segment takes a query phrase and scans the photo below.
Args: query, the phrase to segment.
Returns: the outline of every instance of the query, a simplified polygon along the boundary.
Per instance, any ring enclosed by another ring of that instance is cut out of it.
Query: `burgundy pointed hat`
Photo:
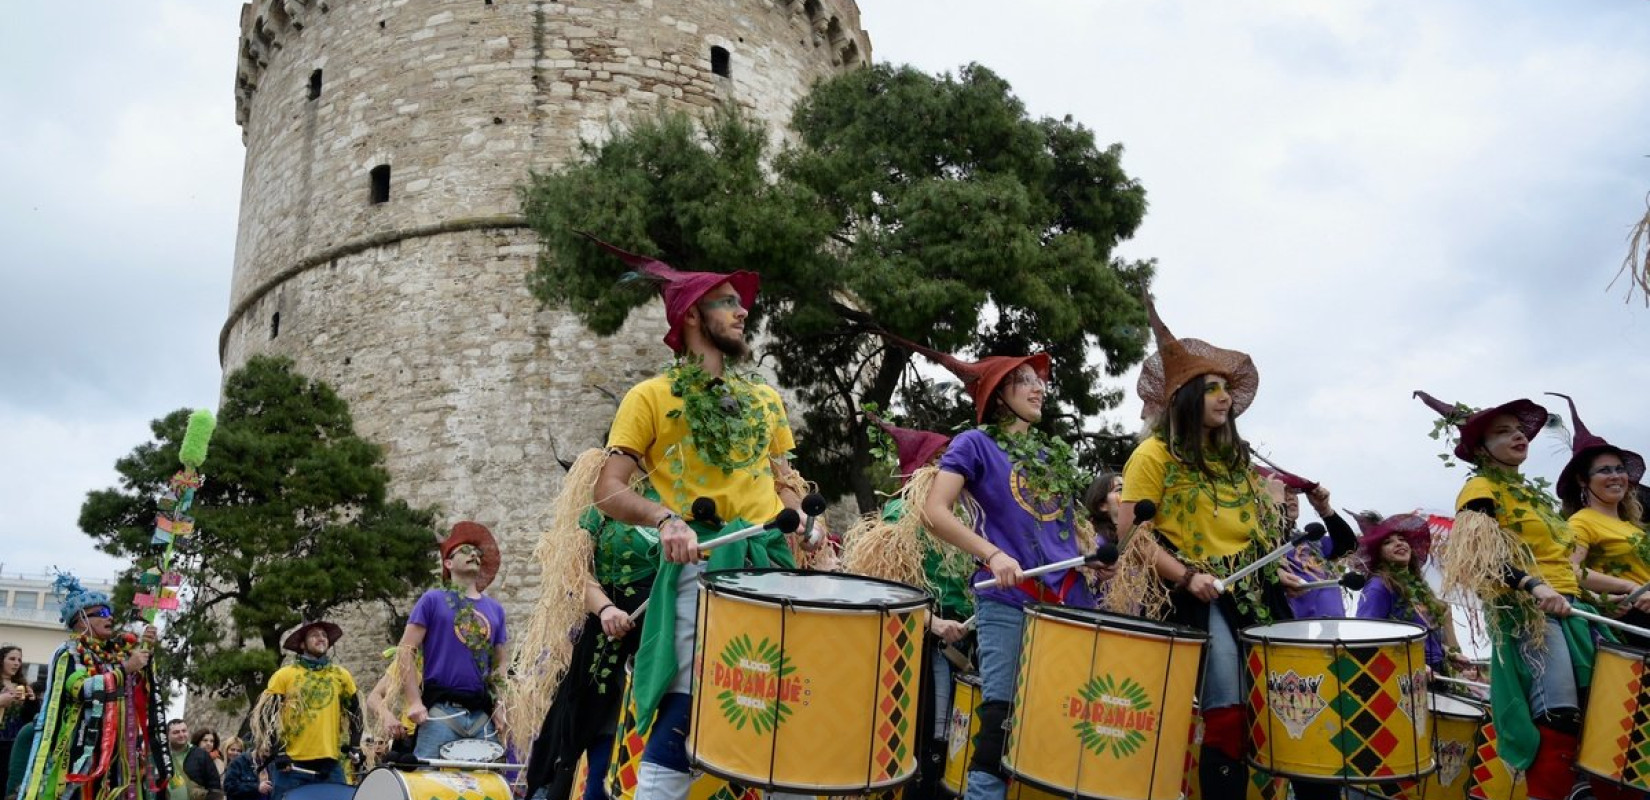
[[[1193,379],[1202,375],[1213,374],[1226,378],[1228,392],[1232,398],[1231,418],[1237,418],[1250,406],[1258,390],[1258,371],[1249,355],[1239,351],[1223,349],[1197,339],[1177,339],[1170,331],[1160,317],[1150,294],[1145,294],[1143,301],[1148,313],[1157,348],[1145,361],[1137,385],[1137,392],[1144,404],[1142,419],[1153,420],[1166,409],[1174,393]]]
[[[889,333],[878,331],[879,335],[901,346],[922,354],[944,367],[962,381],[965,389],[974,401],[977,423],[983,423],[989,399],[1005,377],[1024,364],[1030,364],[1039,377],[1045,381],[1049,380],[1051,365],[1049,354],[1039,352],[1024,356],[990,356],[975,362],[964,361],[952,355],[923,346]]]
[[[606,242],[585,231],[577,232],[620,259],[646,278],[658,283],[664,301],[669,329],[663,340],[675,353],[681,353],[686,348],[682,336],[682,324],[686,314],[705,294],[724,283],[732,285],[738,294],[742,306],[747,312],[753,307],[761,281],[757,274],[745,271],[729,273],[693,272],[679,270],[659,260],[629,252]]]
[[[1573,400],[1566,394],[1548,392],[1547,394],[1565,399],[1568,405],[1573,429],[1572,456],[1559,473],[1556,492],[1562,500],[1575,506],[1586,505],[1582,499],[1580,483],[1576,480],[1578,471],[1596,455],[1603,453],[1612,453],[1618,456],[1627,470],[1629,483],[1638,484],[1646,472],[1646,463],[1641,455],[1612,445],[1602,438],[1591,433],[1580,419]]]
[[[468,544],[479,548],[481,555],[477,585],[478,590],[485,590],[495,579],[501,564],[501,554],[495,538],[487,527],[472,521],[462,521],[455,524],[450,533],[440,544],[441,559],[444,563],[459,546]],[[443,581],[450,579],[449,571],[443,565],[442,572]]]
[[[876,416],[867,415],[894,440],[897,449],[899,464],[899,476],[902,482],[916,471],[927,464],[949,444],[951,437],[934,432],[899,427],[887,422]]]
[[[1489,409],[1473,411],[1462,406],[1448,404],[1423,391],[1417,390],[1412,394],[1458,429],[1458,438],[1453,451],[1456,457],[1465,462],[1472,463],[1476,461],[1475,451],[1482,442],[1486,430],[1493,419],[1501,414],[1510,414],[1517,419],[1521,430],[1528,439],[1533,440],[1546,423],[1549,414],[1545,408],[1527,399],[1514,400]]]
[[[1425,562],[1429,556],[1432,538],[1431,529],[1426,518],[1413,512],[1389,516],[1379,522],[1372,522],[1361,515],[1353,516],[1361,531],[1359,539],[1359,554],[1365,564],[1373,567],[1379,556],[1379,548],[1384,541],[1393,535],[1401,535],[1407,540],[1413,552],[1412,561],[1417,564]]]

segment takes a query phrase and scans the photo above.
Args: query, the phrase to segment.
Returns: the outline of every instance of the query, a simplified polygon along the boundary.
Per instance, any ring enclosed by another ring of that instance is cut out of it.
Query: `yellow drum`
[[[1475,752],[1480,728],[1487,722],[1488,716],[1484,707],[1475,702],[1455,696],[1433,692],[1429,698],[1434,734],[1434,750],[1437,767],[1435,772],[1420,780],[1401,781],[1396,796],[1400,800],[1467,800],[1470,777],[1469,767]]]
[[[692,725],[687,744],[690,758],[702,769],[741,785],[808,794],[867,793],[896,786],[916,775],[921,732],[917,719],[924,638],[931,599],[927,592],[902,584],[850,575],[784,570],[723,570],[702,575],[694,665]]]
[[[1094,611],[1042,605],[1027,608],[1015,700],[1002,766],[1018,779],[1061,796],[1121,800],[1174,800],[1180,796],[1191,730],[1199,664],[1207,635],[1193,629]]]
[[[1190,800],[1201,800],[1202,796],[1199,768],[1203,737],[1203,725],[1201,714],[1195,714],[1191,745],[1187,753],[1185,777],[1183,787],[1184,796]],[[1288,798],[1289,786],[1287,780],[1257,769],[1250,769],[1246,797],[1250,800],[1284,800]]]
[[[1474,753],[1469,764],[1467,783],[1467,795],[1474,800],[1527,800],[1527,786],[1522,773],[1515,776],[1498,755],[1496,730],[1493,722],[1486,722],[1479,732]]]
[[[621,709],[609,771],[606,776],[608,795],[613,800],[632,800],[635,796],[641,759],[647,739],[637,732],[635,708],[632,702],[630,665],[626,664],[626,683],[621,698]],[[690,788],[690,800],[761,800],[760,792],[732,785],[719,777],[703,775],[694,780]],[[574,793],[573,797],[581,797],[583,793]]]
[[[981,693],[979,679],[973,675],[955,674],[952,709],[947,721],[945,764],[941,782],[944,790],[960,798],[966,792],[968,767],[974,751],[974,743],[980,724],[974,712],[980,701]],[[1019,782],[1011,782],[1006,794],[1007,800],[1051,800],[1058,796],[1037,790]]]
[[[1410,623],[1357,619],[1309,619],[1246,628],[1239,636],[1246,648],[1251,765],[1279,775],[1362,785],[1424,775],[1435,769],[1424,653],[1425,628]]]
[[[1604,642],[1599,645],[1576,767],[1597,777],[1640,791],[1650,790],[1650,676],[1645,675],[1650,653],[1625,644]]]
[[[380,767],[368,773],[357,788],[354,795],[357,800],[514,800],[506,779],[497,772],[478,770],[431,770],[409,771]]]

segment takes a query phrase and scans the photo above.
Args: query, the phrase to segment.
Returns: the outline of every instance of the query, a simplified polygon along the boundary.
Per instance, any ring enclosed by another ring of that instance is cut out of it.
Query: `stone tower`
[[[506,558],[499,598],[519,614],[536,592],[536,571],[526,563],[562,478],[557,461],[599,443],[615,408],[612,397],[665,363],[662,314],[655,305],[614,338],[598,339],[567,312],[540,310],[524,285],[539,248],[522,218],[516,191],[532,170],[546,170],[575,154],[579,143],[663,108],[694,110],[734,103],[777,128],[814,80],[868,62],[871,48],[853,0],[254,0],[243,7],[235,108],[247,152],[230,305],[218,346],[226,374],[260,352],[291,356],[305,374],[328,381],[350,402],[360,435],[386,446],[393,492],[416,506],[439,504],[445,526],[462,519],[479,520],[500,536]],[[365,683],[382,671],[376,655],[390,636],[385,612],[364,609],[347,621],[340,656]]]

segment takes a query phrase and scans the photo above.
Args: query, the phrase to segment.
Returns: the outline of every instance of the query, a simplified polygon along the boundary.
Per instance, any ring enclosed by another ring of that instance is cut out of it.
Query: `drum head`
[[[492,763],[498,761],[505,753],[505,747],[497,742],[481,739],[460,739],[443,744],[439,751],[442,759],[478,763]]]
[[[897,582],[844,574],[796,570],[741,570],[710,571],[701,576],[701,583],[709,592],[780,604],[819,608],[902,610],[919,608],[930,603],[930,595],[921,589]]]
[[[1481,720],[1485,718],[1486,714],[1483,707],[1456,697],[1432,691],[1429,704],[1432,712],[1439,715],[1474,720]]]
[[[1208,639],[1208,633],[1190,627],[1160,622],[1144,618],[1116,614],[1089,609],[1043,604],[1036,604],[1026,608],[1026,614],[1048,617],[1106,629],[1120,630],[1166,638],[1179,638],[1203,641]]]
[[[300,786],[289,790],[282,796],[300,800],[350,800],[356,793],[355,787],[341,784],[317,783]]]
[[[1321,618],[1317,619],[1293,620],[1245,628],[1239,636],[1243,641],[1252,643],[1265,642],[1327,646],[1335,644],[1371,644],[1412,641],[1426,637],[1426,629],[1418,625],[1398,621],[1345,618]]]

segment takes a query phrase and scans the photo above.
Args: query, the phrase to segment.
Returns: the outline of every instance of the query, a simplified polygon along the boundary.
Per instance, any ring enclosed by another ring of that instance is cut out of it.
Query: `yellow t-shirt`
[[[1646,536],[1646,532],[1630,522],[1605,515],[1591,508],[1585,508],[1572,515],[1568,521],[1577,545],[1587,547],[1587,553],[1582,563],[1587,568],[1632,581],[1641,585],[1650,581],[1650,567],[1636,550],[1638,542]]]
[[[356,695],[357,689],[350,673],[335,664],[317,670],[298,665],[288,665],[278,670],[269,680],[267,691],[284,697],[281,712],[282,735],[287,755],[295,760],[336,759],[340,757],[342,738],[342,699]]]
[[[1574,596],[1579,593],[1579,585],[1569,557],[1574,547],[1574,537],[1569,527],[1549,504],[1531,504],[1519,496],[1525,494],[1487,476],[1480,475],[1470,478],[1457,496],[1456,507],[1458,512],[1473,500],[1490,499],[1496,505],[1497,522],[1501,527],[1514,533],[1530,550],[1535,559],[1537,575],[1560,594]]]
[[[1126,503],[1150,500],[1157,505],[1154,526],[1185,558],[1195,563],[1231,556],[1248,548],[1257,540],[1270,544],[1275,536],[1262,528],[1260,506],[1261,490],[1257,475],[1250,470],[1237,481],[1215,480],[1181,462],[1173,456],[1162,438],[1154,435],[1137,445],[1124,468],[1121,501]]]
[[[748,412],[760,415],[766,422],[755,442],[735,444],[727,455],[727,469],[709,464],[701,457],[700,448],[684,442],[690,434],[683,398],[672,395],[669,374],[654,377],[632,387],[621,403],[610,431],[608,445],[643,454],[643,466],[665,506],[687,517],[694,498],[707,497],[715,501],[720,516],[729,522],[739,517],[751,523],[766,522],[782,511],[769,458],[782,456],[794,448],[794,441],[780,396],[771,386],[730,377],[727,383],[743,396]]]

